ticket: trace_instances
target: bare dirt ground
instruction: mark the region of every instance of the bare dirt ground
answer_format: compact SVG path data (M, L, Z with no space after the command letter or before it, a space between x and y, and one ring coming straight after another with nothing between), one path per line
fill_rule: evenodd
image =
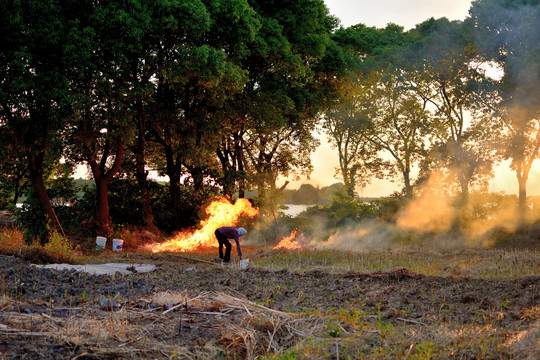
M307 358L400 358L510 359L535 358L539 354L540 292L540 276L501 281L468 278L424 276L402 268L387 272L364 273L350 272L338 274L320 270L293 273L287 270L273 271L252 266L247 270L240 270L237 264L225 265L173 255L157 256L132 257L129 261L158 264L158 270L152 273L127 275L92 275L70 271L43 270L15 257L0 256L0 286L3 294L0 304L0 359L213 359L280 358L275 354L282 354L282 359Z

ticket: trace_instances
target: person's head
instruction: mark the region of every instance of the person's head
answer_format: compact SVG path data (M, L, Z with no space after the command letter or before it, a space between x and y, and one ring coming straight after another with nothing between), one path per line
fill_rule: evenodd
M247 234L247 232L243 227L239 227L241 228L238 228L238 232L239 236L243 236L243 235Z

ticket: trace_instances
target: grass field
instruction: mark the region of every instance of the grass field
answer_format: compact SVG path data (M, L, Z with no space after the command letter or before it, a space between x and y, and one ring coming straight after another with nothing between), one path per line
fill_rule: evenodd
M249 269L241 270L234 255L232 264L226 266L216 261L216 248L199 249L188 253L149 253L134 249L121 253L88 251L83 254L72 250L60 239L44 250L38 246L28 247L16 242L17 233L4 234L2 251L9 256L0 256L0 286L2 293L0 310L0 358L124 359L420 359L538 359L540 355L540 252L536 247L487 249L458 248L442 250L434 247L397 245L390 248L360 251L309 249L291 251L262 247L244 247L244 257L251 259ZM128 275L94 275L38 269L29 265L37 259L67 259L76 263L150 263L158 266L158 271Z

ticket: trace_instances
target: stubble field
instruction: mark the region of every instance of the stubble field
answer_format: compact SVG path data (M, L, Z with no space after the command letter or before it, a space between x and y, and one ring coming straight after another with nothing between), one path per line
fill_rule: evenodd
M540 253L536 250L466 250L394 249L348 252L313 250L289 251L247 247L244 252L251 262L247 270L240 270L236 257L229 266L214 261L214 248L190 253L153 255L138 253L116 254L106 251L85 260L95 263L119 262L157 265L157 271L127 275L92 275L83 273L42 269L16 257L0 256L0 358L5 359L320 359L535 359L540 358Z

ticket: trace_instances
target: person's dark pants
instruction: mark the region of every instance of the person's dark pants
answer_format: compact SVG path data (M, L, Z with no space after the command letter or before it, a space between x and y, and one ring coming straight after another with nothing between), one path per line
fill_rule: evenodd
M222 234L217 230L216 229L215 234L219 244L219 258L221 259L225 262L229 262L230 260L231 251L232 245L228 239L227 237ZM223 253L223 246L225 246L225 256Z

